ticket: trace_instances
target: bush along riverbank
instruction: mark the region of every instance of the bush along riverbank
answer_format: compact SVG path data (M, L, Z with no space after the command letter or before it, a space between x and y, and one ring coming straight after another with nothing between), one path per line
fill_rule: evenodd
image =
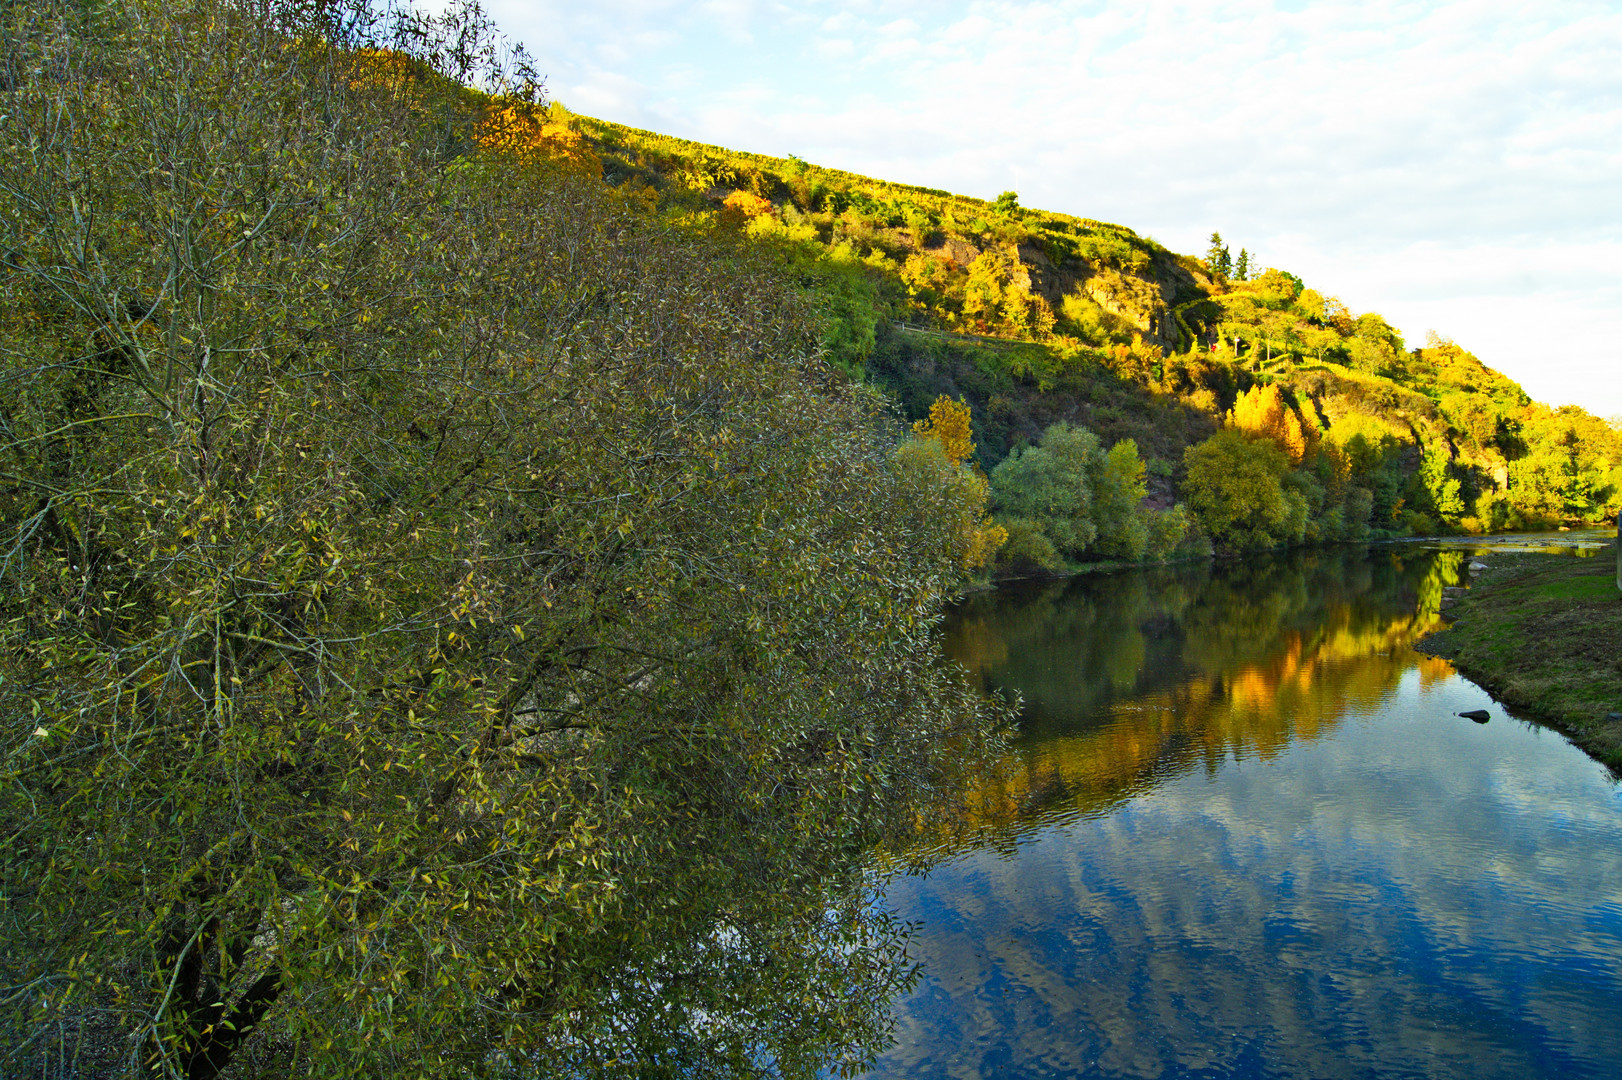
M1451 624L1420 642L1420 650L1443 657L1518 714L1562 730L1578 746L1622 776L1622 592L1618 588L1618 564L1614 541L1601 556L1584 558L1569 555L1496 553L1480 558L1472 586L1444 611Z

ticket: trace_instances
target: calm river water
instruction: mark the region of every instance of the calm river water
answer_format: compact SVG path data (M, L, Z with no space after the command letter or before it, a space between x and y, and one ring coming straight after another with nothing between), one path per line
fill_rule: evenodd
M1464 552L1407 546L1313 552L1248 564L1121 573L971 597L950 622L949 651L989 687L1017 690L1026 701L1021 736L1006 770L980 787L968 839L956 838L931 874L892 882L889 904L920 926L911 950L925 973L916 991L896 1005L897 1043L871 1075L903 1077L1609 1077L1622 1073L1622 792L1606 771L1553 733L1512 719L1448 665L1410 648L1433 624L1442 586L1459 582ZM1455 715L1477 707L1492 713L1484 726Z

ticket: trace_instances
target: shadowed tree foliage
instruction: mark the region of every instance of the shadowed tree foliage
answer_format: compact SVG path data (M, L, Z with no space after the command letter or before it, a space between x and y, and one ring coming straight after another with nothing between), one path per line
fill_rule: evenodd
M5 117L0 118L0 717L0 1072L126 1075L810 1075L855 1069L884 1042L887 998L910 977L899 930L872 908L862 852L953 793L955 774L995 739L978 697L935 657L936 610L962 574L961 492L895 460L896 427L871 396L822 366L801 300L744 250L655 228L579 167L493 150L485 99L458 86L495 55L475 11L378 29L361 5L128 2L89 7L45 2L4 8Z
M1015 520L1036 522L1057 550L1076 558L1099 536L1093 508L1097 467L1104 454L1096 435L1086 429L1059 423L1047 429L1039 445L1018 449L998 466L990 478L999 510Z
M1011 568L1060 569L1062 557L1136 561L1146 557L1160 559L1171 555L1188 534L1188 519L1182 506L1162 511L1144 507L1146 469L1133 439L1120 440L1106 452L1093 431L1061 422L1048 428L1039 445L1017 449L992 474L992 489L1010 539L1002 561Z

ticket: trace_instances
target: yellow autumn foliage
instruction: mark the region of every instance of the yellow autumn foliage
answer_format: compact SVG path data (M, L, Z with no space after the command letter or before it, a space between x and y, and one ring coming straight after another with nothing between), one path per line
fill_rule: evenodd
M1240 395L1227 417L1228 425L1252 437L1269 439L1288 455L1292 465L1301 464L1314 440L1295 409L1285 401L1277 385L1265 386L1256 386Z
M913 432L920 438L937 440L941 445L952 465L960 465L974 453L975 446L972 440L970 406L961 399L954 401L943 393L931 406L927 421L918 421L913 426Z
M951 522L962 566L971 572L989 565L997 552L1008 540L1007 528L987 519L991 488L984 473L966 460L974 453L970 406L961 399L955 401L943 394L932 404L927 420L913 424L913 437L898 448L898 459L910 473L933 478L929 486L946 495L940 516Z
M735 225L743 224L753 219L769 214L772 210L772 203L767 199L748 191L738 190L728 195L722 204L720 217L723 222Z
M973 531L963 562L966 569L978 570L990 564L997 552L1008 540L1008 531L1004 526L994 523L977 525Z
M554 122L545 108L511 101L493 103L485 112L475 136L480 145L488 149L522 158L538 157L561 163L592 176L601 176L601 161L589 142L568 122Z

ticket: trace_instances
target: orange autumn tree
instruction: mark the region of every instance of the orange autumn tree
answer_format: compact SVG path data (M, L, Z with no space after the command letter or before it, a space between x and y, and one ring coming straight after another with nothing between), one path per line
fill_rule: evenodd
M1299 465L1315 441L1294 407L1285 401L1278 387L1271 385L1253 387L1239 396L1227 418L1228 425L1252 437L1269 439L1288 455L1292 465Z

